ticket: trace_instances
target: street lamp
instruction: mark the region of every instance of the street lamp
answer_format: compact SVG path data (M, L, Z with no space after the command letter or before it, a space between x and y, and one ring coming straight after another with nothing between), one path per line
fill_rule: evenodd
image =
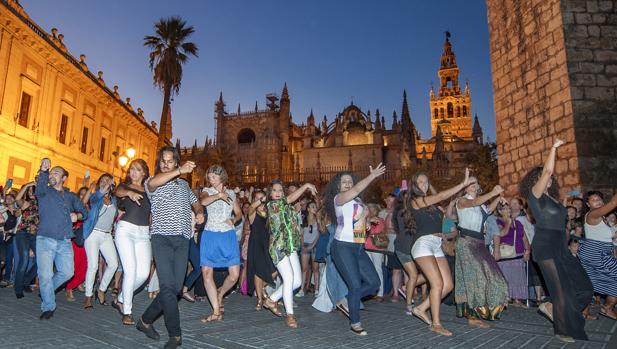
M132 147L127 148L122 154L118 154L118 152L114 152L113 155L117 156L118 162L120 166L122 171L121 175L124 176L126 169L127 164L134 158L136 154L136 150Z

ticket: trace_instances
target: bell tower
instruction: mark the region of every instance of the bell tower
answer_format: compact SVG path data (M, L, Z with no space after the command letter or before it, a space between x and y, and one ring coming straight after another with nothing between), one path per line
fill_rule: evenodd
M449 40L451 36L450 32L446 32L440 63L440 67L438 74L440 81L440 87L437 95L431 90L430 96L431 126L432 136L436 136L437 128L440 127L444 137L453 136L468 140L472 139L471 106L471 100L468 82L462 92L459 83L459 69L456 62L456 56L452 49L452 45Z

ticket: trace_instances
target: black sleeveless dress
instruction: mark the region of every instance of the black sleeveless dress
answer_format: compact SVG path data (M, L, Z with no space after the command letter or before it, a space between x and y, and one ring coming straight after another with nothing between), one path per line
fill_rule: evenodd
M544 194L538 199L530 192L528 199L529 206L536 221L535 234L531 245L533 257L539 267L546 284L553 306L553 318L554 334L559 335L570 336L575 339L584 340L588 339L584 329L585 320L582 314L583 309L591 302L593 294L592 284L580 261L569 252L567 245L565 228L567 212L565 207Z
M251 226L251 231L249 237L247 253L247 271L248 293L249 295L253 295L255 289L254 280L255 275L269 284L274 284L274 280L272 279L272 275L276 270L269 253L269 241L270 235L267 228L267 219L257 214Z

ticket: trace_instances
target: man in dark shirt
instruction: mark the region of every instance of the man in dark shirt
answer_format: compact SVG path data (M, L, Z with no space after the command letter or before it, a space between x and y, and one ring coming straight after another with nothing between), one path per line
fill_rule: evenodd
M36 183L35 194L38 200L40 221L36 239L36 253L40 291L42 302L41 307L42 313L39 319L47 320L52 317L56 307L55 298L55 290L71 278L74 270L71 237L73 236L72 223L87 216L87 211L77 196L64 187L64 183L69 173L60 166L51 167L51 161L46 158L41 161L40 171ZM54 263L56 268L56 273L54 273Z

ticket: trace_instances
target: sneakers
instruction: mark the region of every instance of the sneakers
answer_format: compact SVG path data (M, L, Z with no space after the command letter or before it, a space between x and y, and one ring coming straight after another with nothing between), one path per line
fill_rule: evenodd
M160 340L160 336L156 330L154 328L152 324L146 325L140 317L137 322L136 325L136 329L144 333L147 337L157 341ZM167 348L167 343L166 346Z
M301 291L297 292L295 296L301 298L302 296L303 298L305 294L303 290L299 290Z

